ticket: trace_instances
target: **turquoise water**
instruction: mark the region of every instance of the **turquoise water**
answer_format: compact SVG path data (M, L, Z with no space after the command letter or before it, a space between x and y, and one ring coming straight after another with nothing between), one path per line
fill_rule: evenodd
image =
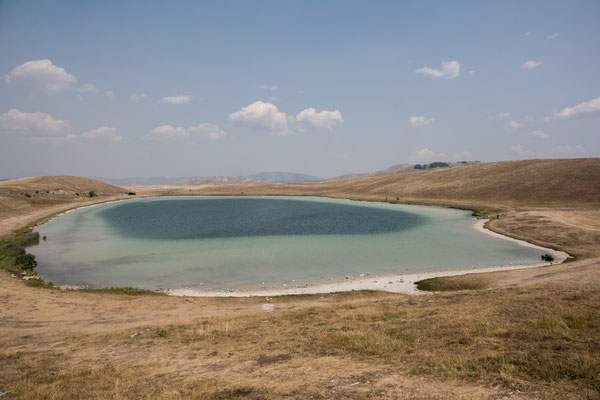
M264 284L289 284L316 283L362 273L380 274L467 268L478 266L538 263L543 251L524 247L512 242L480 233L473 228L470 212L443 208L303 197L170 197L166 198L138 199L78 209L61 216L35 229L48 239L29 250L38 260L37 272L44 278L58 284L87 285L100 287L131 286L150 289L201 285L206 289L238 289L259 287Z

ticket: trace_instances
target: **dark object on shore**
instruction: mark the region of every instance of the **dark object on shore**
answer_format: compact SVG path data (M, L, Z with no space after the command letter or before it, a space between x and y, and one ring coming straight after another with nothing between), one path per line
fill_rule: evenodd
M45 242L47 240L47 236L44 235L42 238Z
M128 195L130 196L134 196L137 194L134 192L129 192Z
M95 192L93 191L89 191L88 193L89 197L93 197L96 196Z
M541 259L544 261L550 262L554 261L554 256L550 255L552 254L545 254L541 255Z

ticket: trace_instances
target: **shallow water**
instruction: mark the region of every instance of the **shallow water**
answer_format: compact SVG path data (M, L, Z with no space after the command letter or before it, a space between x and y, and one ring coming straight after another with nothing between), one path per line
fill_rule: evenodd
M501 265L538 263L543 251L521 246L513 242L485 235L473 229L471 212L445 208L362 202L304 197L172 197L168 198L139 199L84 208L67 213L37 228L38 233L48 238L29 250L37 257L39 275L58 284L89 285L101 287L130 286L153 289L160 288L203 285L206 289L257 288L263 285L315 283L362 273L397 273Z

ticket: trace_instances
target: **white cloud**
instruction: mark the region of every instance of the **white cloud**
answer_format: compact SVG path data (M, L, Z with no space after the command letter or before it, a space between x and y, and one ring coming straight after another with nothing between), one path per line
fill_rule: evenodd
M535 130L531 132L531 136L538 138L543 139L549 138L549 135L544 132L545 131L539 130Z
M12 109L0 116L0 127L4 130L11 131L53 133L61 132L69 129L70 123L68 120L55 120L50 115L40 112L27 113L16 109Z
M273 92L278 90L278 86L277 85L273 85L263 84L258 86L260 87L258 88L266 90L271 91Z
M70 133L62 136L46 137L35 137L31 139L37 142L48 143L56 143L84 141L88 142L97 141L109 141L117 143L124 142L125 138L116 134L116 128L106 126L87 131L80 134L74 134Z
M296 116L289 116L284 112L280 111L276 105L258 100L236 112L229 114L230 119L241 125L260 129L264 129L272 133L285 136L296 133L295 130L299 131L303 131L308 127L331 129L344 121L341 112L337 110L330 111L326 110L317 111L313 106L300 111Z
M596 113L600 112L600 97L581 103L571 107L566 107L559 111L554 111L552 116L544 118L547 120L558 119L564 120L587 114Z
M554 153L562 154L565 155L569 155L580 154L585 152L585 148L583 146L579 145L574 146L568 145L560 145L562 146L558 146L554 149Z
M81 93L93 93L98 92L98 88L95 85L88 83L82 85L77 88L77 91Z
M6 84L26 84L41 85L43 89L49 92L56 92L74 88L77 80L74 76L66 72L63 68L56 66L49 59L37 60L26 62L16 67L8 74L3 77Z
M162 98L158 103L161 104L184 104L189 102L192 100L190 96L184 95L181 95L177 96L167 96Z
M506 130L516 130L524 126L525 125L514 120L511 120L504 126Z
M105 90L104 92L104 96L108 97L112 97L114 96L114 92L111 90Z
M160 138L168 138L172 139L185 137L189 137L189 133L185 129L181 127L174 127L171 125L164 125L155 128L148 133L147 137L151 138L155 137Z
M142 93L136 94L138 93L134 93L130 95L130 100L133 101L140 101L145 99L148 97L146 93Z
M79 135L70 135L69 139L80 140L92 141L101 140L108 140L114 142L122 142L125 138L116 134L116 129L112 127L105 126L99 128L83 132Z
M298 123L305 123L314 127L332 129L336 125L343 122L343 118L339 110L330 111L326 110L322 110L318 112L312 106L298 113L295 119Z
M243 125L247 125L256 128L262 128L278 134L285 135L293 134L294 132L288 129L288 118L286 113L279 111L278 107L271 103L267 103L262 101L256 101L251 104L234 113L229 114L229 118L234 121Z
M175 127L171 125L164 125L153 129L145 136L148 138L165 138L170 139L187 138L191 137L191 134L202 134L213 140L221 139L227 135L225 131L221 129L216 125L208 123L203 123L186 129L182 127Z
M421 74L425 76L434 78L453 79L457 78L460 74L460 63L457 61L444 61L440 64L442 65L442 69L434 69L427 67L423 67L415 70L416 74Z
M489 118L493 120L504 119L510 116L510 113L506 112L501 112Z
M510 147L513 152L515 152L521 156L523 156L531 154L531 152L527 150L520 144Z
M431 118L427 118L423 116L413 116L409 118L409 123L414 127L421 126L425 126L429 125L435 121L435 119Z
M427 148L423 148L416 151L415 152L409 159L410 161L417 162L430 161L436 159L441 159L447 157L447 155L443 153L436 153L433 151Z
M530 69L534 69L542 65L543 63L543 61L539 61L529 60L525 62L520 66L523 69L529 70Z
M558 32L554 32L553 34L547 36L546 38L549 40L551 40L556 38L560 35L559 34Z
M474 70L470 70L468 73L469 76L471 77L475 77L476 73Z
M221 129L216 125L208 123L203 123L198 125L191 127L187 130L188 132L195 133L203 134L213 140L219 140L227 135L225 131Z

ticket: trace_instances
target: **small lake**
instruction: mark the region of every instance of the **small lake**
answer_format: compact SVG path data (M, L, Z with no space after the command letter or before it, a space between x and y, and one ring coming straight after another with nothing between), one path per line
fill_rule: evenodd
M151 289L202 285L206 289L251 289L276 284L320 283L350 275L404 273L514 264L538 264L543 251L484 234L474 229L471 212L453 209L308 197L168 197L130 200L83 208L69 212L37 228L40 235L48 238L29 250L37 258L39 275L59 285L87 285L99 287L128 286Z

